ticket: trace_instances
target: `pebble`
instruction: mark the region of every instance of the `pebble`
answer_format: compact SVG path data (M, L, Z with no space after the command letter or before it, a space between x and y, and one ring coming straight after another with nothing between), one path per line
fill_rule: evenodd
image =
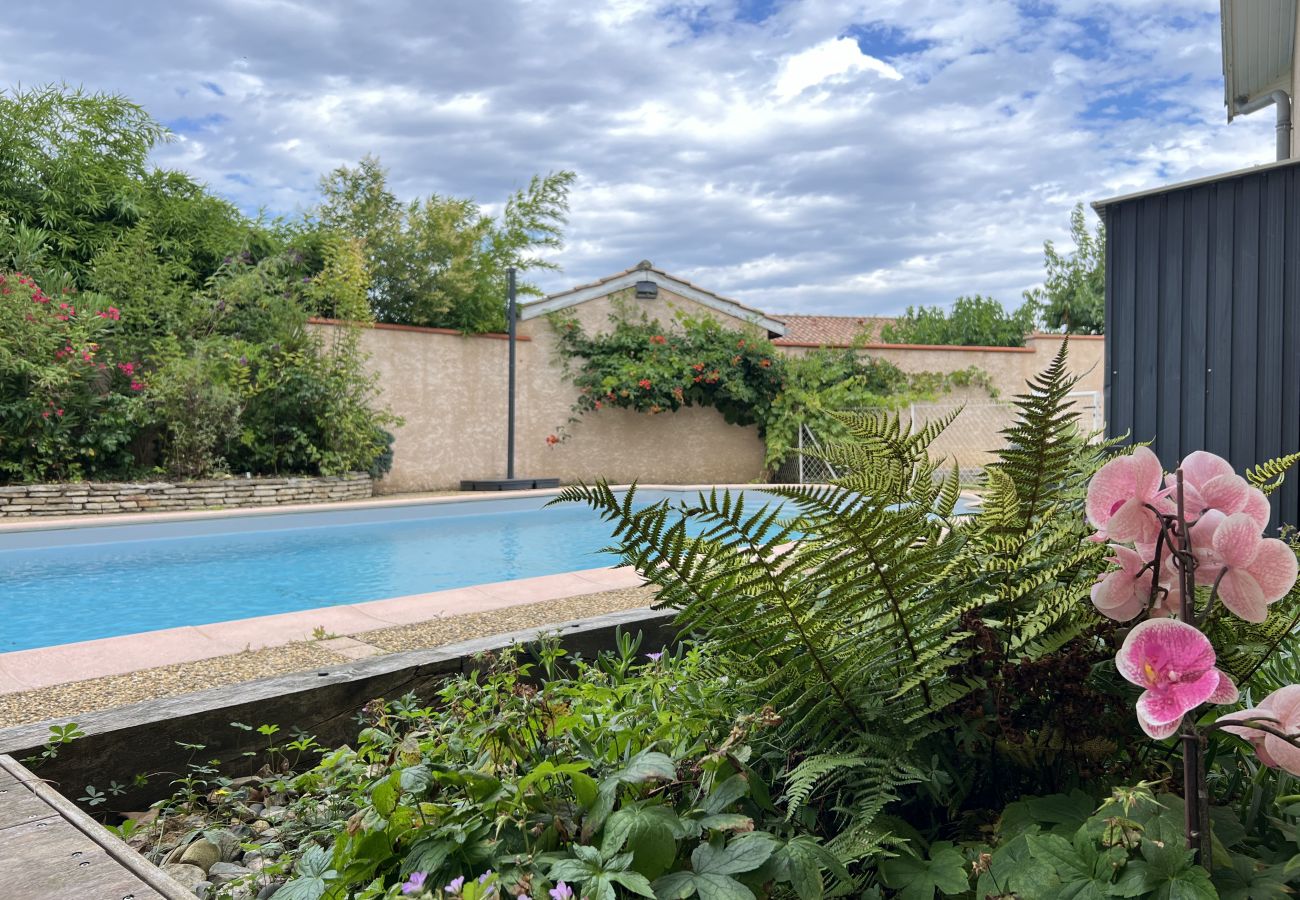
M207 900L214 886L212 882L205 880L196 885L193 890L198 900Z
M191 843L180 857L180 863L193 865L201 869L206 874L211 868L216 863L221 859L221 851L218 846L205 838L201 838Z
M253 870L241 865L236 865L232 863L218 862L208 871L208 877L214 886L220 887L245 878L253 874Z
M195 892L198 885L206 882L205 873L199 866L181 863L167 863L162 866L162 871L174 880L188 891Z
M240 839L231 829L217 829L205 832L205 837L219 848L221 862L229 863L234 861L241 854Z
M269 822L274 823L284 819L288 814L288 810L282 806L266 806L260 816Z
M271 827L270 823L263 819L259 819L251 823L250 827L254 834L260 835L267 831Z

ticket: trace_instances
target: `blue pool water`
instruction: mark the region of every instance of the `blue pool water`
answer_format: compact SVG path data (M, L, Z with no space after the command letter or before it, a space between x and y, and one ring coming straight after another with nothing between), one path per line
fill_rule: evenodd
M611 544L611 526L582 504L568 504L542 509L549 496L250 516L233 516L137 525L114 525L0 533L0 652L393 597L612 565L616 558L600 551ZM636 494L641 503L695 498L689 491L644 491ZM745 492L752 508L778 499L752 489Z
M548 497L254 516L235 516L159 524L88 527L0 534L0 652L441 590L611 565L616 558L600 551L611 544L611 526L580 503L542 509ZM687 492L643 491L636 496L646 504L668 497L688 499ZM759 502L775 499L752 491Z

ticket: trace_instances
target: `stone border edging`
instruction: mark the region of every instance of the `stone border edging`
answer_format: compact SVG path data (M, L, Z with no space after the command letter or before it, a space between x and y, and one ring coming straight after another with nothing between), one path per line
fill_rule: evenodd
M366 472L334 476L303 476L215 479L185 482L81 482L0 486L0 518L26 518L192 510L270 506L284 504L312 504L370 498L374 493L374 480Z
M555 635L567 652L590 657L613 646L617 630L641 631L646 647L663 648L676 636L672 612L642 608L498 635L425 650L389 654L318 670L285 675L73 717L86 736L60 747L58 756L41 764L38 776L65 792L116 781L133 787L113 802L118 809L143 808L166 793L173 773L184 773L191 757L219 761L228 774L246 774L261 765L257 758L245 758L243 752L264 750L265 737L231 727L231 721L280 725L284 733L297 726L328 748L356 740L355 713L373 699L429 690L450 676L475 670L475 656L485 651L499 651L517 643L534 647L545 635ZM19 759L39 753L53 725L67 723L67 718L0 729L0 751ZM197 756L177 745L177 741L206 745ZM151 775L151 786L134 787L136 774Z

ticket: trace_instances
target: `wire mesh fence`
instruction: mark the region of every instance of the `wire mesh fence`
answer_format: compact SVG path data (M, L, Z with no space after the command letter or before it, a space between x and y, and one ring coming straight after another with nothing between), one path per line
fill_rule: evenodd
M993 461L1007 442L1003 432L1015 422L1017 408L1009 402L993 401L977 403L946 402L913 404L897 410L870 409L863 412L894 412L900 416L903 425L913 430L923 428L932 421L956 413L956 417L931 445L931 456L949 468L956 463L963 481L974 482L985 465ZM812 429L805 425L801 427L796 451L774 472L773 481L780 483L823 483L839 476L832 467L816 455L822 444ZM1078 416L1080 428L1098 433L1104 425L1100 391L1072 392L1069 397Z

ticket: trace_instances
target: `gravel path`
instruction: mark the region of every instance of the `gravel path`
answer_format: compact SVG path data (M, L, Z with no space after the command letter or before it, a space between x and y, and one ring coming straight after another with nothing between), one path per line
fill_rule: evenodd
M0 695L0 728L73 716L92 711L330 665L347 659L315 641L306 641L273 648L60 685L21 693ZM641 587L603 592L452 617L354 635L353 639L388 652L431 648L469 639L582 618L608 612L649 606L654 596L651 588Z

